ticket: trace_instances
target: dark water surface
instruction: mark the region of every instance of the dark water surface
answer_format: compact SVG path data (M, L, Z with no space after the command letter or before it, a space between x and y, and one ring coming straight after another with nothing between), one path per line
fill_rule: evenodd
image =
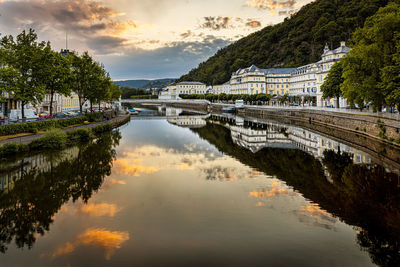
M386 165L363 151L305 129L277 123L259 124L237 118L233 120L223 117L184 116L167 120L133 120L117 132L105 136L95 143L48 154L41 154L1 164L0 231L1 266L372 266L397 266L400 262L400 193L398 171L394 166Z

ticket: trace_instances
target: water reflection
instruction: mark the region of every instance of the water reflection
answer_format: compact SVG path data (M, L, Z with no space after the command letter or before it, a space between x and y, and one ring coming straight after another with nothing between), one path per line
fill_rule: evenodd
M0 197L0 252L5 252L9 244L14 240L18 248L31 248L39 235L43 235L50 229L54 216L59 210L63 204L70 200L87 202L91 197L101 186L106 176L110 175L112 164L116 154L113 148L119 141L121 137L119 133L115 132L103 136L92 143L79 147L74 147L58 153L40 154L21 159L12 163L2 163L0 171L1 186ZM81 212L93 213L90 208L105 208L104 206L98 207L86 206ZM115 213L115 209L109 207L108 212ZM98 212L107 212L106 209Z
M374 263L383 266L398 266L400 262L400 224L400 188L398 170L389 166L382 166L375 163L367 153L310 131L296 127L275 123L263 123L238 120L239 124L223 116L214 115L204 128L191 130L215 146L222 152L235 158L243 163L269 175L276 177L314 203L319 205L304 206L302 213L314 217L322 217L331 220L327 212L358 228L357 240L361 248L368 251ZM255 197L262 200L256 204L263 207L265 200L271 197L288 194L287 190L279 188L278 184L273 184L269 187L250 192L250 196Z
M19 266L27 262L41 266L107 266L111 265L144 266L185 266L189 265L218 266L252 265L259 266L322 266L326 265L351 266L368 266L374 263L383 266L399 266L399 220L400 196L396 167L389 164L379 165L379 159L354 146L300 127L272 121L264 122L244 118L221 116L182 115L181 111L168 111L172 117L161 120L135 120L121 129L123 139L118 133L102 138L99 142L53 154L42 154L1 165L2 189L0 196L0 235L3 251L8 247L2 263ZM27 251L12 247L13 239L19 248L33 248Z

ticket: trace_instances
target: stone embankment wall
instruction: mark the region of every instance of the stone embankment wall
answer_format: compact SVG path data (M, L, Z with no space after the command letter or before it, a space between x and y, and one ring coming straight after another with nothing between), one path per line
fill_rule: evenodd
M239 110L238 113L246 116L250 116L262 118L274 117L277 118L286 118L325 126L331 128L349 131L384 141L400 141L400 120L380 117L372 114L355 114L343 112L334 112L315 110L303 110L273 109L252 107Z
M238 115L246 116L250 116L258 118L286 118L303 122L317 124L321 126L348 131L379 140L381 141L400 144L400 119L383 118L372 114L363 113L356 114L343 112L315 110L297 109L283 109L253 106L255 107L248 107L238 110ZM212 111L217 112L221 111L222 107L230 106L225 104L213 104L209 105L205 104L191 103L169 103L166 105L170 106L208 112Z

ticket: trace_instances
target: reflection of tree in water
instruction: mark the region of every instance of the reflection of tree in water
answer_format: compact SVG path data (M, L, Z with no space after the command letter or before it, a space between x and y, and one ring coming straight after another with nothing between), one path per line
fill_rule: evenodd
M248 166L258 169L268 175L273 175L298 191L306 198L318 204L321 208L338 217L346 223L360 228L357 238L362 249L368 251L373 262L381 266L400 266L400 189L397 174L387 172L383 166L376 165L354 164L349 154L331 151L326 151L324 155L323 164L311 155L300 150L271 148L265 148L256 153L252 152L233 143L229 130L220 125L208 123L206 127L191 130L215 146L222 152L237 159ZM333 182L329 182L325 174L324 165L332 178Z
M106 134L94 142L79 148L79 152L76 158L63 160L53 167L52 160L57 159L57 154L47 157L50 164L49 170L44 172L38 169L33 169L22 173L22 178L16 181L13 188L9 193L0 192L0 251L4 253L7 249L9 243L14 239L18 248L26 247L31 248L35 242L37 233L42 235L49 230L50 225L53 221L53 216L57 213L61 206L72 198L74 202L80 198L85 202L89 200L93 193L97 191L103 183L105 176L110 175L113 161L116 155L116 151L112 148L117 145L121 137L118 132Z

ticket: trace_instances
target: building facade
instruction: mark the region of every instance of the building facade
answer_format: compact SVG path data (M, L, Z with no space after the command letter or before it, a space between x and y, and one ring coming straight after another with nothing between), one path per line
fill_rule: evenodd
M176 93L179 97L180 94L204 94L207 92L207 88L206 84L199 82L181 82L176 84Z
M273 68L271 69L265 69L263 70L265 74L266 78L266 82L267 92L268 94L273 95L282 96L286 94L289 94L290 89L290 85L291 73L296 69L294 68Z
M324 99L321 87L325 80L332 66L344 57L350 52L350 48L346 46L346 42L341 42L340 47L332 50L326 45L320 61L297 68L291 73L290 84L290 96L294 97L301 98L303 102L308 99L309 103L311 101L320 107L325 107L329 105L337 105L336 100ZM347 104L345 99L339 99L341 106L345 106Z
M230 82L231 90L231 94L253 94L266 93L266 80L264 71L260 69L254 65L244 69L240 69L232 74Z

